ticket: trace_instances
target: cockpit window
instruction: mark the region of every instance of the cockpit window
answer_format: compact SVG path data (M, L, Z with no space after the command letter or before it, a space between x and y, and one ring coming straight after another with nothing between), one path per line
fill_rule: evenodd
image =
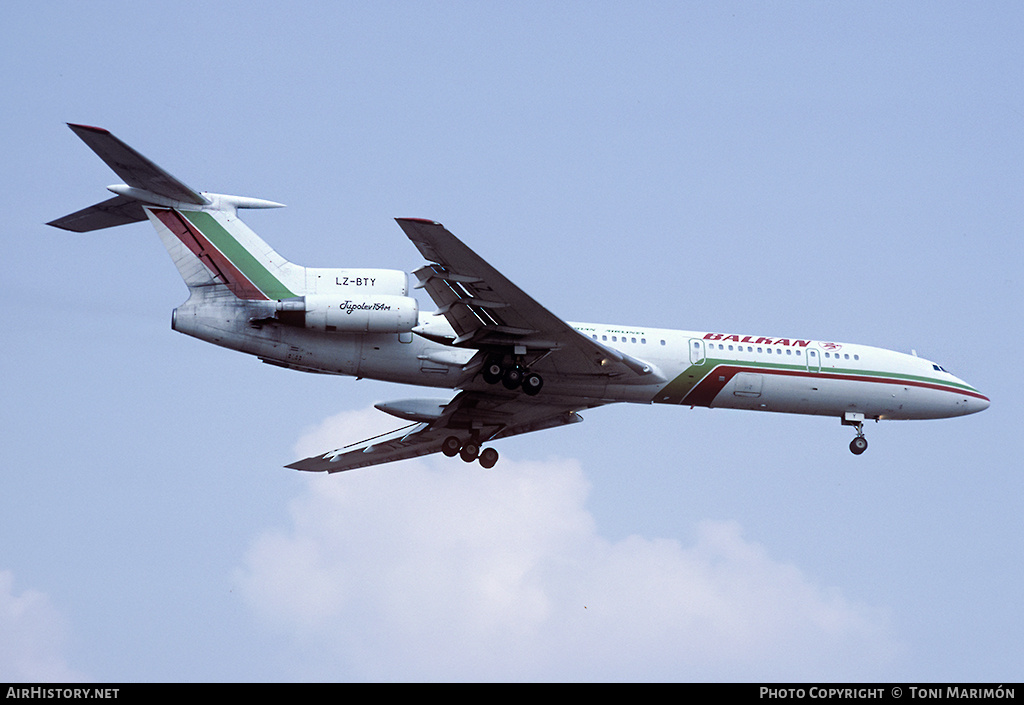
M933 364L933 369L937 371L940 371L948 373L949 372L942 367L937 364Z

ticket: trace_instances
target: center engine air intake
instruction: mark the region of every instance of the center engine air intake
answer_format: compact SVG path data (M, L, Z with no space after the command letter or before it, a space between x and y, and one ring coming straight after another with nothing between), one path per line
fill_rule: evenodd
M276 318L287 325L329 332L356 333L399 333L411 331L418 321L418 301L408 296L372 294L346 296L314 294L277 301Z

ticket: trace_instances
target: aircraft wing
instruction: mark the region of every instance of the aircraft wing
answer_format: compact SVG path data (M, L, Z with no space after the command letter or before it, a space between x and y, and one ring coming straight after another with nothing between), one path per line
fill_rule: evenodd
M285 467L299 470L332 473L426 455L441 451L445 439L454 435L461 443L475 436L482 442L583 421L577 410L594 406L556 399L541 401L515 394L463 391L447 403L441 400L432 419L414 422L400 429L290 464ZM384 409L390 405L381 404L377 407Z
M408 237L430 263L413 272L419 279L418 288L424 288L438 307L438 313L445 316L456 334L454 339L442 341L454 346L488 350L510 350L517 355L533 354L532 368L569 377L623 377L628 380L651 382L649 375L659 375L651 365L605 345L577 331L533 299L438 223L429 220L402 218L396 220Z

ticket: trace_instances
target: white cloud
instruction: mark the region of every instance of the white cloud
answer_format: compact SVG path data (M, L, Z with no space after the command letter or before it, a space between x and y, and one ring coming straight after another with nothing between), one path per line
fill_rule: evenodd
M14 575L8 571L0 571L0 682L69 682L82 681L84 677L67 666L62 652L67 638L67 629L64 620L43 593L33 590L27 590L18 595L14 594Z
M264 534L254 541L238 576L248 601L266 620L295 638L317 677L376 679L777 679L864 677L893 655L895 646L880 615L812 582L797 567L773 560L763 547L744 538L735 522L699 521L695 544L686 547L675 539L632 536L618 542L604 539L585 505L589 486L577 461L515 462L505 458L491 471L440 457L330 475L312 476L305 492L291 503L291 526ZM366 412L351 412L331 418L301 441L323 450L325 438L373 433Z

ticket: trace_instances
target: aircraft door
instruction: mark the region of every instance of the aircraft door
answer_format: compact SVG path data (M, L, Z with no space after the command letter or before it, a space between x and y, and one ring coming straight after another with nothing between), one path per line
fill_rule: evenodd
M694 365L702 365L706 358L706 353L705 342L700 339L691 339L689 347L690 362Z
M820 372L821 368L821 361L820 352L814 349L807 349L806 354L806 358L807 368L809 372Z

